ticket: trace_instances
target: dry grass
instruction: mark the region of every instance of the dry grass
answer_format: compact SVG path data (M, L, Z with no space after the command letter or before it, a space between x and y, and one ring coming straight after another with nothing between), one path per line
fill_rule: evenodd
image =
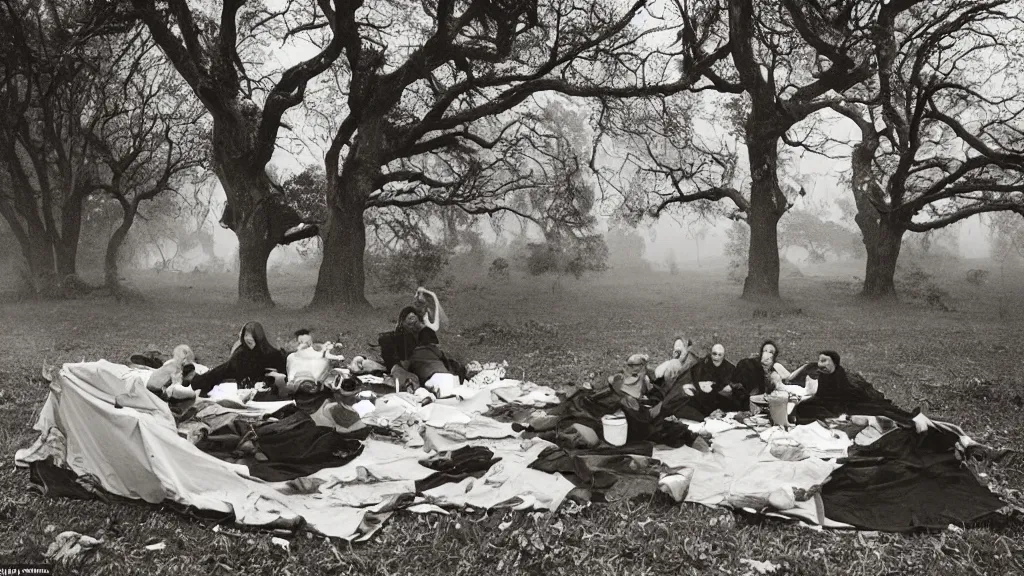
M39 375L41 365L103 358L122 362L131 352L188 342L208 364L224 358L242 322L260 319L273 337L284 338L298 327L311 327L324 339L341 335L349 355L365 351L378 332L389 328L405 297L372 298L379 311L357 316L308 312L301 307L311 296L312 278L271 278L278 309L250 311L234 305L230 278L166 276L135 279L147 301L121 304L103 300L6 303L0 311L0 528L0 562L39 562L56 531L73 530L105 539L102 548L64 571L89 574L485 574L748 574L753 570L740 559L769 560L780 567L776 574L1024 574L1024 529L1017 523L956 533L901 535L825 532L689 505L677 506L663 498L583 508L567 506L554 515L459 512L448 518L397 513L370 543L353 546L300 534L292 540L290 555L270 544L270 534L250 530L217 535L202 521L186 519L164 507L45 499L29 489L27 473L13 468L14 451L35 439L31 426L47 390ZM704 343L717 333L734 359L754 350L766 336L779 340L786 365L796 365L821 348L838 349L847 368L861 372L904 407L924 405L931 416L959 423L979 441L1024 450L1021 414L1024 294L948 281L958 311L942 312L902 305L863 306L843 283L812 275L784 280L788 303L768 310L737 300L738 289L715 272L696 276L614 276L584 285L566 282L559 292L524 281L495 285L481 279L444 301L454 326L441 339L464 359L505 360L537 383L580 381L593 372L611 371L632 351L665 357L673 335L683 332ZM999 487L1021 488L1024 471L1020 460L989 472ZM143 546L154 539L166 541L166 550L148 553Z

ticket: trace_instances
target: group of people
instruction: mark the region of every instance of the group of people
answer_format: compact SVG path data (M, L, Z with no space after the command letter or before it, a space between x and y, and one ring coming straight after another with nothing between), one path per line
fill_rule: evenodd
M831 350L821 350L816 361L809 362L790 372L778 361L780 349L777 343L771 340L764 341L756 355L742 359L734 364L726 359L726 350L723 344L715 342L707 356L700 357L694 352L692 340L680 336L675 341L671 358L652 369L647 367L648 357L636 353L628 359L622 373L609 378L608 384L620 394L640 399L647 396L662 400L671 399L688 407L688 416L698 414L705 417L717 411L728 412L749 410L751 396L770 394L778 389L808 397L836 397L855 398L858 394L856 388L851 385L838 353Z
M415 293L414 305L402 309L395 329L381 334L379 340L384 364L359 355L346 365L344 356L335 352L340 345L330 342L316 345L309 329L298 329L284 350L270 343L261 322L248 322L242 327L226 361L210 369L196 362L194 353L188 345L177 345L171 358L158 365L149 377L147 388L169 399L187 399L209 395L217 385L226 382L235 382L238 388L254 390L256 399L286 398L303 399L329 398L334 392L354 390L359 384L351 377L362 374L374 374L389 377L402 389L412 392L429 382L437 374L447 374L461 379L466 377L464 366L441 350L437 333L444 315L436 294L421 287Z
M461 382L468 378L465 366L442 350L437 333L445 316L436 294L421 287L416 292L413 305L402 308L395 328L378 335L382 363L359 355L346 365L332 341L317 345L308 329L297 330L287 352L272 345L259 321L243 325L228 360L210 370L196 362L192 350L186 345L177 346L172 357L152 373L147 387L169 399L185 399L208 395L218 384L233 380L240 388L253 390L257 399L291 398L314 409L339 392L351 393L360 386L354 377L363 373L381 376L389 388L433 397L441 380ZM621 372L595 383L594 389L606 389L618 395L626 405L642 402L667 406L664 414L696 419L720 412L748 411L752 397L779 390L798 391L806 398L860 400L859 391L851 385L836 351L821 350L816 361L807 363L791 373L778 362L780 347L773 340L764 341L757 354L734 363L727 359L724 345L716 342L705 357L697 354L692 340L681 336L674 341L672 356L652 369L647 355L637 354L630 356Z

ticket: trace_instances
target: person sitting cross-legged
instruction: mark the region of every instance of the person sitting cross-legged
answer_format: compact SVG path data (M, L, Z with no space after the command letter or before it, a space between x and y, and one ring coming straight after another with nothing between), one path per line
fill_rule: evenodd
M733 401L729 403L729 409L742 411L749 410L749 396L768 393L774 390L779 377L790 376L778 362L779 347L773 340L767 340L762 344L757 356L743 359L737 363L732 373L730 385L726 394Z
M255 387L258 383L267 381L269 372L278 374L286 369L286 358L283 352L270 343L260 322L249 322L242 327L239 338L242 343L232 353L227 361L205 373L197 375L192 379L191 386L202 396L206 396L217 385L226 381L233 380L237 382L240 388Z
M329 341L319 346L314 344L312 335L308 329L301 329L295 332L295 343L296 351L288 355L286 362L286 374L275 371L268 372L276 384L276 395L280 398L292 397L301 410L308 412L317 408L332 394L329 386L332 363L344 362L344 356L332 353L336 345Z
M733 404L731 396L732 377L735 366L725 358L726 351L722 344L717 343L712 346L710 353L693 366L691 373L691 379L695 384L691 387L693 399L690 404L705 417L717 410L729 411Z

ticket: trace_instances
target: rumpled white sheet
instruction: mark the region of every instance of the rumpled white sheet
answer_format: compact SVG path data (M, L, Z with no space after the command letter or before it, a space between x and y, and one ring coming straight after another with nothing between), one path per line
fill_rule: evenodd
M760 434L761 438L770 445L781 440L786 440L795 442L806 456L823 459L842 458L848 456L848 449L853 443L845 433L829 429L816 422L792 427L788 431L776 426L767 429Z
M51 392L35 427L41 436L29 449L17 451L16 462L23 466L51 455L58 464L63 460L79 475L94 475L105 489L117 495L154 502L166 499L208 510L234 513L239 524L264 525L303 518L311 528L326 535L351 539L368 537L396 506L397 499L414 493L415 482L435 473L418 462L433 451L451 450L469 444L488 446L501 459L481 478L438 486L414 501L416 511L437 512L436 505L555 510L574 487L566 478L527 468L549 443L537 439L522 441L509 425L480 415L493 405L537 393L538 398L547 397L547 389L525 382L502 380L488 383L473 398L440 400L423 407L415 396L399 393L378 399L364 421L408 429L417 442L396 443L369 437L360 456L342 467L322 470L307 478L320 482L313 493L296 493L284 483L267 483L248 477L246 467L224 462L204 453L179 436L166 404L145 389L144 379L127 367L101 361L64 365L51 387ZM837 453L841 440L830 431L798 426L787 433L775 428L764 435L729 419L692 423L690 428L713 435L713 451L706 454L688 447L674 449L656 448L653 456L670 468L665 476L668 492L686 493L686 501L716 506L762 509L791 499L794 489L808 489L823 482L838 465L813 456L796 462L776 459L764 438L795 440L824 454ZM830 527L845 526L819 517L812 500L778 510L781 514ZM280 405L250 405L244 409L266 414Z
M21 466L53 456L80 476L94 475L105 490L117 495L156 503L166 499L201 509L234 514L238 523L252 525L294 524L301 516L310 528L329 536L360 540L370 536L393 509L398 498L414 493L414 482L435 472L417 462L429 454L420 448L368 438L361 456L344 466L320 471L310 477L325 480L313 494L299 494L287 489L285 483L268 483L249 477L246 466L231 464L206 454L180 436L167 405L145 388L145 380L134 369L102 361L64 365L55 379L35 427L41 436L30 448L16 452L16 463ZM437 512L436 503L454 506L498 507L514 502L517 508L555 509L573 487L568 481L526 468L545 444L533 443L521 447L518 438L487 441L503 460L474 488L459 495L442 490L428 498L416 501L418 511ZM468 405L469 413L439 403L427 411L427 419L440 426L430 428L445 438L504 436L507 425L478 416L479 403ZM411 408L417 413L422 409L398 395L382 404L402 416Z
M754 430L744 427L731 427L714 433L711 453L704 453L689 447L670 449L656 448L653 455L675 471L693 471L685 501L712 506L753 509L773 508L773 497L786 492L791 495L794 488L806 490L823 483L839 465L832 462L811 457L797 462L777 460L770 453L769 445ZM846 525L818 517L813 500L808 500L784 509L775 509L778 513L828 527L846 527Z

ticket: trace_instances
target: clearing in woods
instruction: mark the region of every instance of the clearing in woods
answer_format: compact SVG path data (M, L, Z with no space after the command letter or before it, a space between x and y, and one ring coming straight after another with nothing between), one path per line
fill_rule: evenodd
M47 499L30 489L27 471L13 467L14 452L35 440L32 424L48 390L39 376L41 365L103 358L123 363L132 352L189 343L203 362L212 366L225 358L240 327L247 320L262 321L271 339L285 340L298 327L312 328L320 341L340 337L348 357L368 351L378 332L392 328L398 310L410 297L370 296L377 311L355 316L303 310L312 293L313 276L271 275L271 288L279 306L272 310L247 310L234 305L234 277L139 274L134 281L147 302L124 305L97 299L51 302L7 302L0 309L0 563L39 562L57 532L71 530L104 539L103 545L72 568L84 574L157 574L237 573L248 574L543 574L756 574L744 559L773 562L779 574L1007 574L1024 572L1024 530L1019 522L958 533L900 535L811 530L793 524L685 504L679 507L660 494L652 500L564 507L555 514L453 512L449 518L398 513L369 543L352 546L299 533L292 541L290 554L270 544L271 534L248 530L211 532L211 524L181 516L163 507L130 503ZM905 409L920 406L933 417L958 423L978 441L1017 450L1024 449L1024 432L1021 428L1024 343L1024 299L1018 277L994 286L975 286L960 275L946 279L954 311L913 304L866 306L855 297L856 285L817 275L783 279L785 305L766 308L738 300L739 288L716 271L699 274L617 273L589 282L564 281L553 291L549 280L460 282L442 297L452 325L440 334L445 347L465 360L509 361L513 375L540 383L585 381L592 372L608 374L633 352L649 353L653 361L667 357L675 334L686 334L704 348L717 333L732 361L755 352L765 337L780 342L782 363L794 368L823 348L838 349L848 370L859 371ZM989 479L1001 490L1022 487L1024 464L1019 456L989 471ZM143 546L159 539L168 545L163 551L147 552Z

